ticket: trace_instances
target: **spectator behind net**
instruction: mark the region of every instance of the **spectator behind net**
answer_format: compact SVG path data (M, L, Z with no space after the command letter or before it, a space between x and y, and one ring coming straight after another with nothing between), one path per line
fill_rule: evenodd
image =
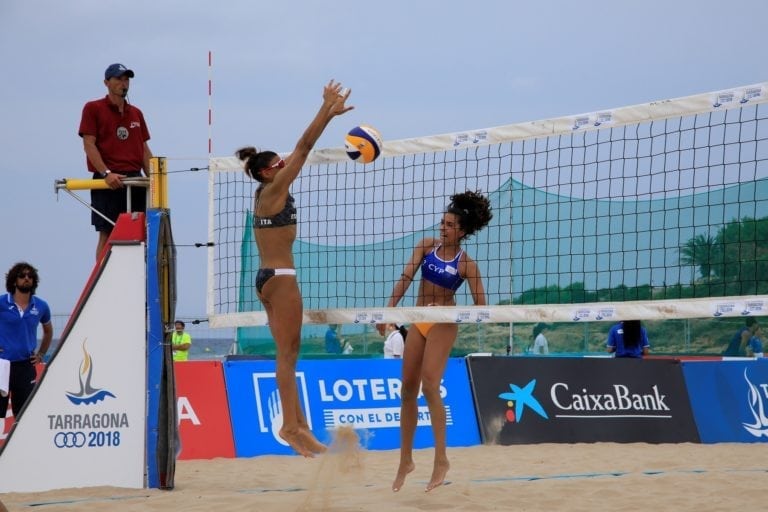
M618 323L611 327L608 334L607 349L608 353L614 353L617 358L629 357L634 358L641 358L649 353L649 343L646 330L641 324L640 320L627 320Z

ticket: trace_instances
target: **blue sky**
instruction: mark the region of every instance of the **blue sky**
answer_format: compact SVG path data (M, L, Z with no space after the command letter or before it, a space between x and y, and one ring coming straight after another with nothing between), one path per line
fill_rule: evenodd
M143 110L152 136L150 145L155 154L169 157L171 214L178 251L178 317L199 317L205 313L206 251L184 246L207 241L207 177L205 172L176 172L208 164L208 51L213 51L213 155L226 157L245 144L282 151L290 150L320 104L322 86L333 77L354 90L349 102L357 109L333 121L316 147L341 146L344 133L359 122L375 125L388 140L460 131L575 114L757 83L768 79L762 53L768 2L761 0L690 0L482 1L394 0L372 3L231 0L220 2L136 0L128 3L103 0L3 0L0 4L0 149L0 203L4 221L0 226L0 269L4 274L15 261L28 260L39 268L43 280L38 291L56 313L70 313L93 265L96 235L89 223L90 211L65 194L54 195L54 180L67 177L89 177L77 128L83 103L104 96L103 73L108 64L119 61L136 71L128 99Z

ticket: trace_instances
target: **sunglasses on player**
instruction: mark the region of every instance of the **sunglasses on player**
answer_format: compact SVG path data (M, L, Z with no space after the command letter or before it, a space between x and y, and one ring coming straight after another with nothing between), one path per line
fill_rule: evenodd
M261 171L271 170L284 168L285 164L285 162L283 159L279 159L275 164L262 168Z

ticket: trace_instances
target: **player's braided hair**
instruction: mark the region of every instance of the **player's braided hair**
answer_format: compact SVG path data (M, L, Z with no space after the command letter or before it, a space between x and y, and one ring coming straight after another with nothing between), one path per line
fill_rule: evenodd
M464 238L467 238L476 232L482 229L489 223L493 216L490 205L490 201L478 191L468 191L450 196L451 202L446 210L449 213L457 215L461 228L465 233Z

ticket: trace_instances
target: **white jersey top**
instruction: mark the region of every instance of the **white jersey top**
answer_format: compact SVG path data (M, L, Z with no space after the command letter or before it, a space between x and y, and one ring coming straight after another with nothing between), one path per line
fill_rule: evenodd
M395 330L389 334L384 343L384 357L387 358L396 358L394 357L402 358L404 349L404 341L402 336L398 330Z
M534 354L539 354L546 355L549 353L548 346L548 342L545 336L540 332L536 337L534 341L532 352Z

